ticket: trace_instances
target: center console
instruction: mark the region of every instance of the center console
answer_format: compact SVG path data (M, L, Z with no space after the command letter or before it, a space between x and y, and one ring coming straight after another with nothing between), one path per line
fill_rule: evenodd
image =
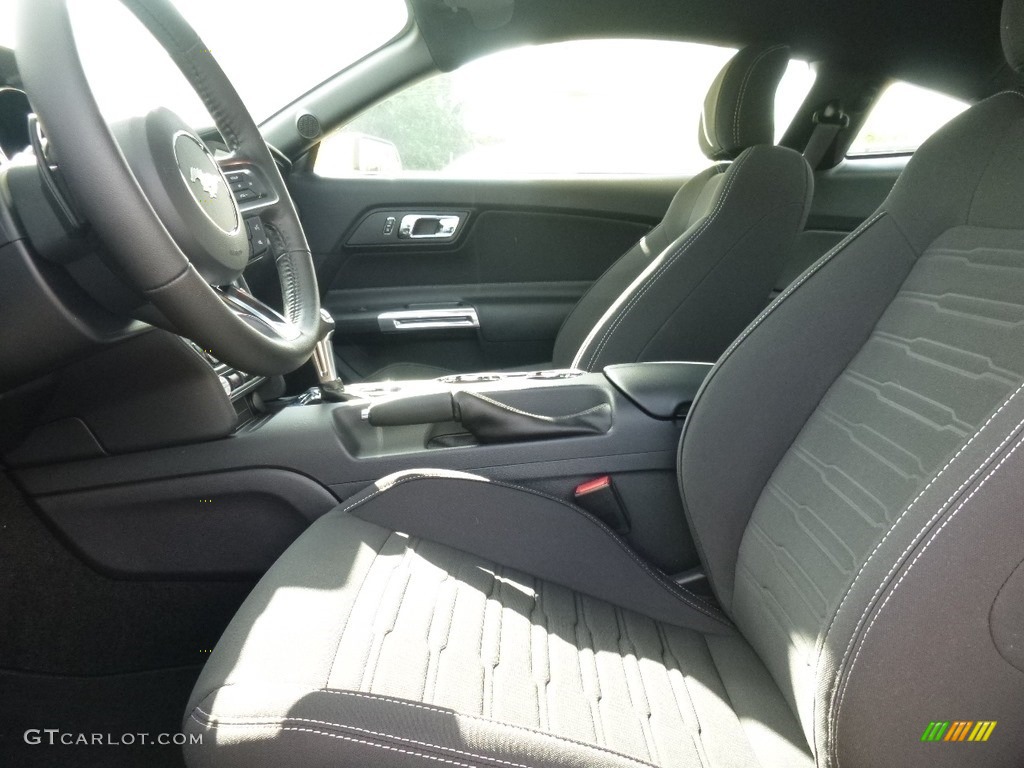
M226 438L47 465L15 468L16 476L55 528L97 569L132 578L165 578L172 572L233 577L260 573L315 518L387 474L419 467L461 470L528 486L583 505L602 498L594 513L619 530L635 550L670 574L685 571L697 562L682 513L676 481L676 452L684 414L711 366L691 363L657 363L612 367L599 374L568 370L468 374L427 381L374 383L346 387L344 402L319 402L315 392L252 416ZM160 546L154 546L153 531L159 531ZM221 385L233 397L238 388Z
M628 429L629 421L673 421L683 416L711 365L696 363L654 363L608 367L603 374L589 374L576 370L549 370L460 374L427 381L371 383L349 387L346 391L352 399L347 406L336 410L334 416L347 451L356 457L379 456L387 452L400 454L463 445L495 445L608 435L618 419L620 432ZM382 440L381 429L417 426L400 434L407 442Z

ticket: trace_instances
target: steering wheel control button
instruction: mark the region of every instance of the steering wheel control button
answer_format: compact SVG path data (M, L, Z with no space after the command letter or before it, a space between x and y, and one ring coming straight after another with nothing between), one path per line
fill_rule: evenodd
M250 243L251 251L251 259L257 259L269 250L269 240L261 219L256 217L246 219L246 226Z
M227 172L225 175L230 189L239 204L247 203L267 197L266 187L260 176L250 169L240 169Z
M228 177L230 188L235 192L239 192L245 189L250 189L253 187L254 183L253 179L240 174L233 174L236 176L241 176L240 179L233 181Z

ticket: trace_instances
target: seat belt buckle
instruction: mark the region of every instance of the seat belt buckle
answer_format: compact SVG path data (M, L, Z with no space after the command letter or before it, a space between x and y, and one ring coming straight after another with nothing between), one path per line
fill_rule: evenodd
M626 509L618 492L615 487L611 476L605 475L580 484L575 488L574 499L577 505L600 520L617 533L622 534L628 533L630 529L630 522Z

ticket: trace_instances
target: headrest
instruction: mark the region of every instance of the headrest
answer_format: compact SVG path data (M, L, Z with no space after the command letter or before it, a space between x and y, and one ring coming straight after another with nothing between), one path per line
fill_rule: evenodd
M705 100L701 121L699 138L701 149L708 158L714 160L731 160L753 145L774 143L774 123L775 93L789 62L789 47L782 45L769 46L749 46L737 52L716 77Z
M1001 37L1004 54L1008 63L1017 72L1024 70L1024 0L1004 0L1002 9L1001 26Z

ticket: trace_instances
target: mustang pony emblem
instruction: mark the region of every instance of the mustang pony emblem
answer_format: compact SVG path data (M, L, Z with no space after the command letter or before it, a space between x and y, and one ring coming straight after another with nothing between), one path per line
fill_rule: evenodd
M190 172L190 176L192 183L199 181L203 189L210 198L215 199L218 194L220 182L219 176L215 174L205 172L200 169L195 167L191 167Z

